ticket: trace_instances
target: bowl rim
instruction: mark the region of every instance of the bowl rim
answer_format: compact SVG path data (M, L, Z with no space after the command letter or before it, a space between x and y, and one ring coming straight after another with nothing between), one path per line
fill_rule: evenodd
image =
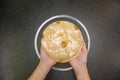
M50 21L54 19L61 18L65 18L70 19L76 22L80 25L81 25L81 26L84 30L87 36L88 43L87 48L89 53L90 45L90 37L88 32L86 28L82 22L76 18L72 16L68 15L57 15L52 17L51 17L46 20L41 24L37 30L36 35L35 33L34 44L35 50L38 57L40 60L40 54L37 46L37 42L38 36L40 32L44 25L48 23ZM62 71L67 71L72 69L72 67L64 68L52 67L53 70Z

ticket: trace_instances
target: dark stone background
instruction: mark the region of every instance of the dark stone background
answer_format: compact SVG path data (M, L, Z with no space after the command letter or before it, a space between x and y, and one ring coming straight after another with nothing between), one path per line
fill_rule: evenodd
M88 58L88 67L91 78L91 80L120 80L120 0L0 0L0 80L26 80L31 74L37 65L39 61L34 49L34 37L37 30L41 23L50 17L56 15L61 14L65 14L73 16L77 18L81 21L82 21L88 30L91 38L91 46ZM46 79L47 80L75 80L75 76L73 70L62 72L51 70L48 75Z

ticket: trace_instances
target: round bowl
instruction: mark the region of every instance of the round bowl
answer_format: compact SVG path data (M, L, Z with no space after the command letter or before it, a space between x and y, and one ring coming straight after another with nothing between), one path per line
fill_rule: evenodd
M48 25L53 22L58 21L62 21L60 20L64 21L68 21L73 23L78 26L78 27L80 30L82 34L87 47L89 53L90 45L90 37L88 32L86 28L81 21L80 22L77 18L67 15L57 15L55 16L54 16L48 19L41 24L36 33L34 41L34 45L36 53L39 59L40 59L40 51L41 41L42 33L47 26ZM59 62L55 64L52 68L54 70L61 71L65 71L73 69L72 68L69 63L70 62L64 63L59 63Z

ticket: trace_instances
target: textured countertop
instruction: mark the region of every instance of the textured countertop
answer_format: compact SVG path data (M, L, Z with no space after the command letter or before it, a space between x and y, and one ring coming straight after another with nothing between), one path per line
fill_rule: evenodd
M120 0L0 0L0 80L26 80L31 74L33 72L39 61L34 49L34 40L35 34L37 30L41 24L43 22L50 17L53 16L60 14L64 14L73 16L79 19L86 27L87 28L90 35L91 41L91 45L89 54L88 59L88 68L91 78L91 80L120 80ZM47 76L46 80L75 80L75 76L73 70L62 72L51 70Z

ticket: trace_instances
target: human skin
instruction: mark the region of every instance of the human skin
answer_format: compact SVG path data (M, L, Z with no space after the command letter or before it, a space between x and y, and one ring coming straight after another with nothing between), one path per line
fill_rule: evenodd
M90 78L87 67L87 60L88 52L86 48L85 42L83 42L83 46L80 51L79 54L76 58L71 61L70 60L70 65L71 65L75 73L76 77L77 80L90 80ZM41 59L38 65L35 70L29 78L28 80L44 80L46 76L54 64L56 64L56 62L48 57L42 48L41 48L40 52L41 50Z
M76 77L77 80L90 80L90 78L87 67L87 61L88 51L87 51L85 42L83 42L83 46L80 51L78 56L74 59L71 61L70 62L71 65L75 73Z
M46 76L54 64L56 64L56 62L48 57L42 48L41 47L40 53L41 51L41 59L38 65L32 74L29 78L28 80L44 80Z

